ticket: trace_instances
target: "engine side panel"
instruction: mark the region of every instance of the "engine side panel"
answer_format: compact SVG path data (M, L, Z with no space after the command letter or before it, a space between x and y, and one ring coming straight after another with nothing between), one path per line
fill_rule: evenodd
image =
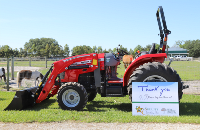
M117 56L116 58L112 53L105 53L105 66L117 66L119 63L120 59L116 60Z

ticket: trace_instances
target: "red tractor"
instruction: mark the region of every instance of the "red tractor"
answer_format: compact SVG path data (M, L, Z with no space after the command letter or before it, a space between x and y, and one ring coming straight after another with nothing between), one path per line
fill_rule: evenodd
M121 97L127 95L132 99L132 82L178 82L178 89L179 101L182 97L182 92L183 86L180 78L176 71L167 65L163 63L164 59L168 57L165 52L165 48L167 43L167 36L171 33L167 28L162 7L160 6L156 14L159 27L161 40L160 41L160 49L158 50L155 49L155 43L152 47L149 52L140 52L135 58L133 62L129 65L124 74L123 78L118 78L116 75L117 67L120 63L120 59L123 55L128 53L121 50L117 48L118 54L108 53L103 53L99 54L95 53L79 55L66 58L59 61L54 62L38 86L27 89L21 91L17 91L15 96L13 100L10 104L5 110L20 110L24 108L41 102L57 94L57 102L61 109L66 110L81 110L84 108L88 101L92 101L96 96L97 92L103 97ZM159 13L160 11L164 29L162 30L161 22L160 21Z

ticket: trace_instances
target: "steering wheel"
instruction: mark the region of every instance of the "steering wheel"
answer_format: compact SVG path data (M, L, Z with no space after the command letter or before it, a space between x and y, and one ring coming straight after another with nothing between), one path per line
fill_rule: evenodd
M124 51L125 50L119 49L117 47L117 51L119 55L119 56L123 56L127 54L128 56L128 52Z
M120 60L119 56L115 55L117 54L112 53L115 60L119 61Z
M134 58L134 59L138 58L141 53L140 51Z

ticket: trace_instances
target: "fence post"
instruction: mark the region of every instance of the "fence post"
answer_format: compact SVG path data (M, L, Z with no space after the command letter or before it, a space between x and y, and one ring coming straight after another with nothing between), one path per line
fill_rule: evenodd
M12 56L11 59L11 80L14 80L14 56Z
M9 91L9 58L7 56L7 91Z
M31 68L31 57L29 57L29 65Z
M47 57L46 55L45 59L46 69L47 67Z

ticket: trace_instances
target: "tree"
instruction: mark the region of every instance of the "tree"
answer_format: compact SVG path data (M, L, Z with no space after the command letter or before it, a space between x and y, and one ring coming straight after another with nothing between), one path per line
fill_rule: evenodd
M64 50L64 55L68 57L69 57L70 50L68 45L66 44L65 43Z
M62 46L60 44L58 47L58 56L63 57L64 57L65 53Z
M3 45L0 49L1 54L0 52L1 56L2 57L8 57L8 58L12 56L13 55L13 51L12 48L7 45Z
M134 49L134 57L136 53L139 49L140 52L143 51L143 47L141 45L137 45Z
M95 46L93 46L92 51L93 53L97 53L97 47Z
M93 50L92 49L90 46L82 45L84 46L77 46L75 47L71 50L72 52L73 57L74 55L78 55L85 54L92 53Z
M97 53L102 53L103 51L102 52L102 47L100 45L97 49Z
M26 57L27 56L27 52L22 48L19 48L19 55L17 56L22 57Z
M171 47L176 47L185 48L183 46L183 42L185 41L181 40L183 41L179 40L174 42L176 43Z
M113 48L112 52L115 53L117 53L117 49L115 48Z
M109 49L108 51L109 53L113 53L112 49Z
M160 49L160 45L155 43L155 50L156 48L158 52Z
M109 53L109 50L108 52L105 48L103 51L103 53Z
M129 53L130 55L134 55L134 51L131 49L130 48Z
M146 45L147 46L143 49L146 51L149 51L151 49L152 45L150 44Z
M16 47L13 51L13 56L15 57L19 57L19 51Z
M198 39L196 40L187 40L185 41L181 40L183 41L180 40L175 42L175 46L186 49L189 51L189 56L194 57L200 57L200 40Z
M189 40L185 41L185 42L182 47L185 49L189 50L189 56L196 57L200 57L200 40L198 39L196 40L189 41L191 40Z
M50 55L49 53L50 57L56 56L55 55L55 46L56 45L52 44L50 46Z
M37 38L35 39L30 39L28 43L27 41L24 46L24 51L26 51L27 52L29 56L56 56L58 55L58 51L56 55L56 52L53 50L57 50L55 49L60 50L57 48L53 48L57 46L58 48L59 46L58 42L54 39L50 38ZM46 49L48 43L48 46L50 46L50 50L48 52Z

